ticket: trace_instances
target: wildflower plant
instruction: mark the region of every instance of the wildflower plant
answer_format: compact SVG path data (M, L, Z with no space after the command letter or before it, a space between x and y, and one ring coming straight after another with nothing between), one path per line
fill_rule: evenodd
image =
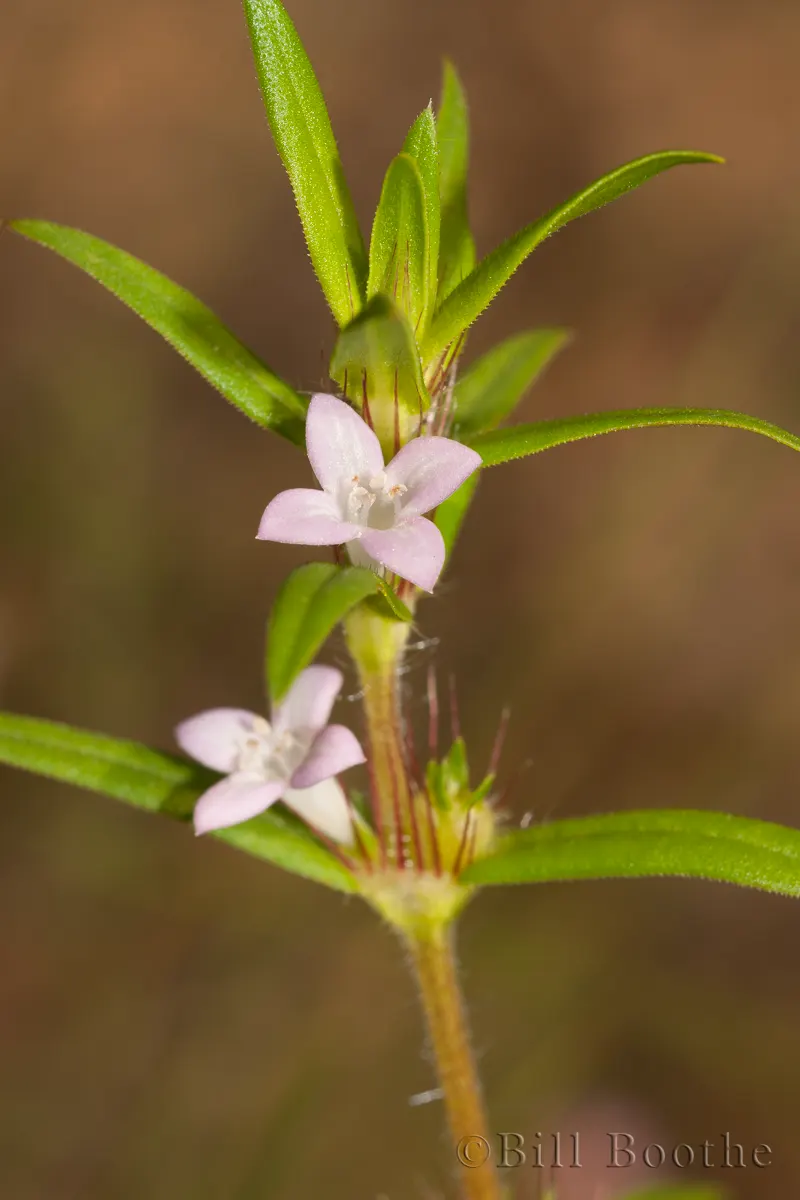
M568 340L563 329L536 329L504 341L462 372L459 367L470 327L532 251L549 235L674 166L722 161L710 154L681 150L651 153L609 172L478 260L467 208L468 116L463 88L453 67L446 63L440 105L423 109L387 170L367 247L356 219L324 100L301 41L280 0L244 0L268 121L292 186L312 263L338 330L330 366L331 392L307 398L278 377L195 297L131 255L89 234L40 220L11 220L9 229L75 263L133 309L258 428L283 439L298 462L305 449L320 487L268 495L257 538L332 549L291 573L280 589L269 619L267 684L272 719L237 709L216 709L182 721L174 736L187 757L29 717L0 713L0 762L100 792L154 813L194 822L194 828L340 893L360 896L400 935L416 972L447 1109L460 1193L471 1200L498 1200L502 1191L492 1164L457 1167L454 1145L488 1130L454 959L453 926L464 905L484 887L558 880L659 875L696 876L791 895L800 895L800 831L722 813L678 810L623 812L511 828L499 808L497 780L500 738L485 777L476 780L459 730L441 747L436 672L428 678L429 745L416 747L408 721L403 663L412 630L424 626L424 600L435 590L484 470L576 440L644 426L719 425L748 430L800 450L800 438L755 417L723 410L648 407L509 425L518 400ZM340 624L362 689L363 721L357 733L329 721L343 675L313 661ZM337 777L365 760L370 783L366 804Z

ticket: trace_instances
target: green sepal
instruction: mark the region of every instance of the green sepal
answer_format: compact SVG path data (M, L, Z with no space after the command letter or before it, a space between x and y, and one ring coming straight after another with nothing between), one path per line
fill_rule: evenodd
M376 574L375 579L379 595L374 601L385 616L387 608L389 614L395 619L405 623L412 623L414 619L413 613L385 579Z
M432 106L430 104L414 122L405 140L403 151L412 158L418 169L422 183L424 203L425 253L424 265L425 285L425 305L419 321L414 321L413 325L417 339L421 341L436 305L437 297L441 215L440 198L440 173L436 123Z
M485 884L533 883L546 881L659 876L694 877L731 883L790 896L800 895L800 830L723 813L686 810L653 810L616 813L555 821L507 834L490 854L469 866L462 875L464 883Z
M160 813L181 821L189 821L198 796L221 777L188 760L154 751L138 743L76 729L59 723L0 712L0 763L109 796L151 813ZM292 814L273 809L247 822L209 835L292 872L343 892L356 891L352 874Z
M378 580L374 573L364 568L344 567L323 563L310 563L294 570L284 582L275 600L268 623L266 672L270 697L273 703L279 703L297 677L313 660L326 640L351 609L366 597L375 595L378 590Z
M496 776L492 773L486 775L477 788L471 793L470 802L470 807L481 803L487 799L494 785Z
M314 269L338 325L346 325L361 308L367 276L366 252L345 178L322 92L297 31L279 0L244 0L261 89L272 134L290 180Z
M379 293L391 298L408 319L412 329L418 330L429 303L429 289L427 273L428 245L423 184L418 165L408 154L402 153L393 160L387 171L373 227L370 245L370 261L367 294L370 299Z
M387 458L393 457L397 431L402 445L417 428L420 417L431 404L422 374L419 356L413 332L404 314L387 296L375 295L356 319L340 333L334 348L330 369L331 376L362 415L371 422L380 440Z
M484 467L497 465L546 450L556 446L608 433L648 427L677 426L715 426L739 429L761 435L796 450L800 450L800 438L778 426L750 415L726 410L679 408L653 408L612 411L540 421L481 434L469 440L469 444L482 456Z
M442 765L438 760L430 760L427 764L425 773L426 785L428 796L434 807L440 811L446 811L449 806L443 780Z
M469 808L473 800L469 793L469 771L465 741L461 736L455 738L447 754L440 761L430 760L426 767L426 783L429 795L435 807L444 811L449 810L457 803Z
M474 268L476 259L475 244L469 227L467 189L469 154L469 122L466 98L460 79L452 63L445 59L440 104L436 120L439 156L441 215L437 304L441 303L450 293Z
M521 333L499 344L472 364L457 381L454 394L454 434L460 441L466 441L478 434L493 429L511 415L518 403L555 356L568 342L570 335L566 329L548 328Z
M678 150L654 153L625 164L597 180L543 217L518 232L480 262L468 276L449 294L435 314L423 350L423 356L426 362L435 358L454 342L485 309L519 266L543 240L570 221L600 208L665 170L678 165L696 163L718 163L724 161L717 156L699 152Z
M107 288L171 344L222 395L258 425L281 434L296 444L303 444L306 401L269 369L195 296L137 258L99 238L72 228L38 220L15 220L8 223L15 232L51 250L78 267Z

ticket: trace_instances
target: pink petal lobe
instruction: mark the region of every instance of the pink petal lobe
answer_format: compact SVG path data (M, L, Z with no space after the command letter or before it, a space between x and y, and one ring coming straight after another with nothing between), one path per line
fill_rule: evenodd
M356 476L371 478L383 471L383 456L378 439L363 419L347 404L333 396L325 394L315 394L310 402L306 426L306 441L308 456L317 479L325 490L335 494L343 481L350 481Z
M197 761L210 768L227 774L235 769L242 740L251 732L255 715L249 711L231 708L219 708L203 712L185 720L175 729L175 738L181 749Z
M257 535L257 539L304 545L338 545L359 534L359 527L341 520L339 510L333 499L324 492L311 489L290 489L280 493L270 502L263 514Z
M193 820L195 831L198 835L244 822L263 812L282 796L286 788L286 780L265 781L242 775L235 774L217 783L201 795L195 807Z
M472 449L451 439L435 436L421 436L407 443L386 467L387 485L401 484L408 490L401 499L401 509L404 516L420 515L433 509L456 490L482 463L480 455Z
M318 734L311 746L307 756L291 777L291 787L296 788L307 788L339 774L349 768L365 761L365 755L359 742L351 730L341 725L328 725Z
M274 709L273 718L276 735L289 731L301 731L317 734L326 726L331 710L343 684L343 674L335 668L319 665L315 665L305 669L296 679L279 705Z
M441 572L445 557L445 547L441 533L433 523L424 517L416 517L390 530L366 530L361 540L361 546L377 562L425 591L431 592Z
M303 789L288 789L282 798L287 805L313 827L334 840L345 845L351 845L354 840L350 810L344 791L335 779L328 779L311 787Z

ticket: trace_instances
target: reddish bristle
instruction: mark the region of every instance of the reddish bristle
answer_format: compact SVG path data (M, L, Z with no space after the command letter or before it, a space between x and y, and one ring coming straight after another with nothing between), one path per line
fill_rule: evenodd
M439 739L439 710L437 681L435 667L431 665L428 672L427 692L429 719L428 727L429 741L429 752L431 759L436 758Z
M493 745L487 772L490 775L496 775L507 733L510 719L510 709L507 705L503 710L501 716L500 721Z

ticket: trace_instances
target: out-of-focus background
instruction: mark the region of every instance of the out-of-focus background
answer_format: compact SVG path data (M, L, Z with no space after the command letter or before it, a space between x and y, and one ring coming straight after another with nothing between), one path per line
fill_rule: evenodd
M4 771L0 775L0 1195L6 1200L429 1199L446 1189L451 1158L438 1105L410 1107L409 1097L432 1086L415 997L398 947L364 907L113 802ZM468 354L534 324L570 325L577 338L522 407L526 419L604 408L682 403L743 409L800 430L800 167L800 13L784 0L539 0L292 1L290 8L322 81L360 214L367 229L385 168L414 116L438 92L441 55L455 58L472 99L474 144L471 210L481 252L606 169L646 151L677 145L723 153L729 165L675 170L538 249L475 329ZM506 770L528 763L508 804L515 816L554 817L636 806L698 806L800 824L800 460L788 450L744 433L707 429L634 432L561 449L489 474L440 595L421 611L443 669L457 673L466 734L481 765L503 704L514 707ZM0 705L170 746L176 721L212 704L260 706L263 619L282 577L308 553L253 540L265 501L299 479L301 455L248 424L132 314L73 268L7 233L0 238ZM800 1187L800 907L789 901L692 881L551 885L486 895L467 913L460 942L495 1128L521 1131L634 1129L667 1143L733 1140L773 1146L770 1169L699 1173L728 1182L741 1199L784 1200ZM237 0L41 0L4 7L0 37L0 211L74 223L127 248L197 292L280 373L305 389L324 385L332 332L262 109ZM569 1200L601 1200L632 1181L585 1169L562 1181ZM411 679L420 691L431 650L417 655ZM531 1196L533 1170L514 1179Z

